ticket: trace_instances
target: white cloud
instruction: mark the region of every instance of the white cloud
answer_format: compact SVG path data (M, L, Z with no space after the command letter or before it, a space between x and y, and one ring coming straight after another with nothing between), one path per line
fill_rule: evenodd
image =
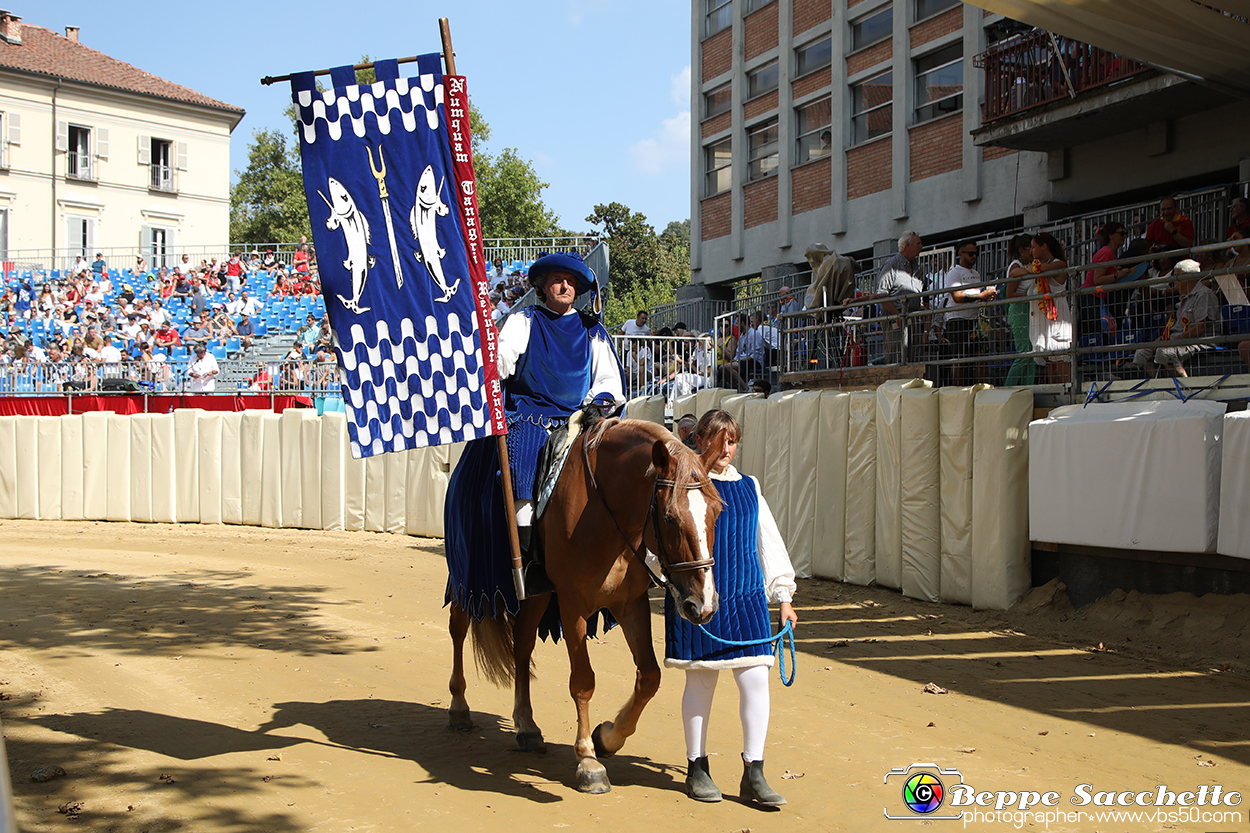
M587 13L593 12L606 6L608 0L568 0L568 18L570 23L574 26L579 26Z
M630 147L629 151L637 171L644 174L653 175L665 173L676 164L688 164L690 141L690 111L686 110L674 117L664 120L656 136L639 141Z
M690 65L686 65L678 74L672 77L672 86L671 91L674 102L680 106L689 109L690 103L691 73Z

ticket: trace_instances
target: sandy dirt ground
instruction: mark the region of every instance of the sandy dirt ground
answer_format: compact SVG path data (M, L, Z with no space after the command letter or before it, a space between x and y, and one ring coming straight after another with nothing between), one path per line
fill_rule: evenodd
M469 677L476 729L462 734L445 728L449 661L441 542L380 534L288 531L231 527L5 521L0 527L0 710L22 831L343 831L492 830L756 831L905 830L920 823L955 829L956 821L887 821L883 811L906 815L900 779L885 774L918 761L956 769L977 791L1058 792L1062 816L1017 818L1025 830L1103 831L1138 830L1247 831L1250 796L1223 821L1179 816L1100 821L1069 802L1080 783L1099 791L1196 791L1204 784L1250 793L1250 678L1243 654L1250 606L1248 597L1115 596L1074 612L1059 585L1037 589L1009 615L911 601L890 590L801 581L798 675L792 688L775 681L766 772L790 804L768 812L736 802L740 744L736 690L723 678L711 721L712 775L730 798L719 805L697 805L681 791L685 761L679 713L683 676L668 671L636 735L608 765L613 792L591 797L574 791L573 723L564 646L540 645L534 705L550 749L543 757L513 751L510 693ZM599 676L594 719L610 719L625 697L634 672L620 632L611 632L590 649ZM1016 830L1011 820L979 818L963 824L981 830ZM37 783L32 772L60 766L65 775Z

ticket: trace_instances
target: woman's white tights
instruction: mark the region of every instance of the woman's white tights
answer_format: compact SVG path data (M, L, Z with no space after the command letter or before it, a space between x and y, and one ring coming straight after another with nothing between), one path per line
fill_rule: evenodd
M743 758L748 761L762 761L770 714L769 667L762 666L732 669L739 692L739 711L743 732ZM688 759L694 760L707 755L707 727L719 672L711 669L688 669L686 673L686 683L682 701L682 712Z

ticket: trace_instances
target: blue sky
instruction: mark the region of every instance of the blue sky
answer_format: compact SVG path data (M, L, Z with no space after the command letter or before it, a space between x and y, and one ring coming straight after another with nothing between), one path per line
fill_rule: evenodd
M514 146L550 184L543 197L568 229L582 230L594 204L619 201L644 214L657 229L689 216L689 122L690 6L682 0L577 0L337 3L235 2L154 4L117 0L89 3L82 0L43 0L25 5L7 4L23 21L63 33L66 25L81 26L81 42L144 70L248 110L232 139L232 170L245 168L247 147L255 129L284 128L282 112L290 97L286 84L261 87L260 77L355 62L364 53L379 59L439 51L438 17L449 16L458 71L468 77L470 93L492 128L491 151Z

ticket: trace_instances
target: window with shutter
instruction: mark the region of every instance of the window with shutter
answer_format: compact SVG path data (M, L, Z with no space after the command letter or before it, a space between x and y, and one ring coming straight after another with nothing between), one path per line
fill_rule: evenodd
M97 130L96 151L96 155L98 159L108 159L109 153L109 139L110 133L107 128L100 128Z
M67 151L66 174L68 178L84 180L95 180L95 169L92 156L92 130L88 127L69 124L67 130Z
M61 152L68 152L68 133L69 127L67 122L63 121L56 121L55 150Z
M178 142L176 146L176 168L180 171L186 171L188 162L188 147L186 142Z
M14 113L9 115L7 128L8 130L8 141L10 145L21 145L21 114Z
M147 165L151 164L151 137L140 135L138 138L138 164L143 165Z

